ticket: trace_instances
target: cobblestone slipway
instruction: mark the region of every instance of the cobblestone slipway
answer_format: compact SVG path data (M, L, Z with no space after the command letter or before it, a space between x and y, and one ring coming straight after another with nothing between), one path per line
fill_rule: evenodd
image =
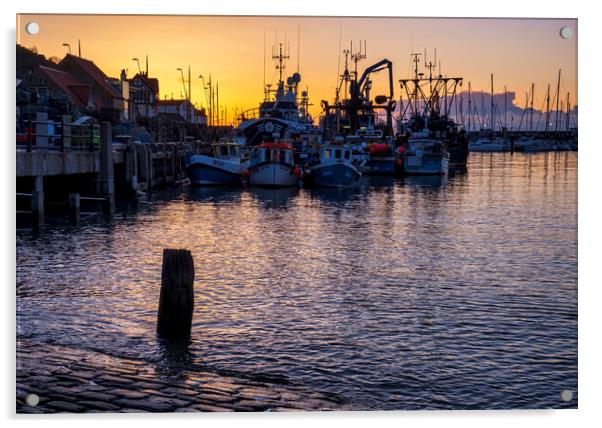
M352 410L350 406L342 402L338 397L308 390L302 387L288 384L272 383L268 381L222 375L210 371L186 370L179 373L176 380L173 376L161 376L155 367L141 361L113 357L94 352L55 346L34 344L25 339L17 339L16 406L17 413L51 413L62 412L77 413L100 412L221 412L242 411L246 412L275 411ZM40 398L36 406L28 405L27 396L34 393Z

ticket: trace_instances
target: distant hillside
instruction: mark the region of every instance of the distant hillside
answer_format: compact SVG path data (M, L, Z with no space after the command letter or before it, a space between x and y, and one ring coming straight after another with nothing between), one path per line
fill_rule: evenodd
M51 66L55 66L57 65L43 55L38 53L31 49L29 49L17 44L16 47L16 76L18 79L22 79L27 76L30 71L40 65Z

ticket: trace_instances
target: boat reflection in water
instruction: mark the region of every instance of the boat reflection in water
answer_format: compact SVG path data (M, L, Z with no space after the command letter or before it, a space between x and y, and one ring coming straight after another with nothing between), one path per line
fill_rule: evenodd
M274 188L258 187L252 186L250 190L254 198L261 202L266 208L284 208L289 207L292 200L299 192L299 187L286 187Z
M404 185L420 187L435 188L440 188L446 185L448 181L448 175L423 175L419 176L408 176L403 179Z
M196 187L191 187L187 195L187 199L196 202L233 203L239 203L241 200L241 194L242 190L240 186L233 185L229 186L218 186Z

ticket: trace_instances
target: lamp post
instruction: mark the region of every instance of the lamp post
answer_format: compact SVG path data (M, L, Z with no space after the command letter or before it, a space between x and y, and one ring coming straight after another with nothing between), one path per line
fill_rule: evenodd
M204 91L205 97L208 107L209 118L208 122L208 126L212 126L212 104L210 96L211 92L211 78L209 78L209 85L206 84L205 80L203 75L199 75L199 78L202 80L203 84Z
M71 51L70 44L68 43L62 43L62 47L63 46L68 48L68 52L71 56Z
M183 70L182 68L178 67L176 71L180 71L181 75L182 83L184 91L184 94L186 101L189 101L189 98L186 87L186 82L184 77ZM190 122L190 110L188 104L186 107L186 120Z

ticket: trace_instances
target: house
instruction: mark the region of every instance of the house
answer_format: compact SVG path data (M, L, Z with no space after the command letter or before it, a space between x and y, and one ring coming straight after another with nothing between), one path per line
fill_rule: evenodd
M129 96L131 107L134 112L135 117L154 117L157 113L157 101L159 98L159 82L157 78L149 78L145 72L142 72L137 74L129 80L130 91Z
M206 112L204 108L200 109L195 109L194 112L194 123L198 125L205 126L207 125L207 117Z
M192 123L194 122L194 113L195 109L194 105L185 99L172 99L168 100L159 100L157 103L157 110L158 114L163 115L168 114L172 116L176 114L179 115L179 120L180 120Z
M44 106L48 108L51 115L55 109L57 114L70 114L77 117L91 110L94 110L102 106L103 100L94 94L89 85L78 80L71 74L63 70L57 68L40 65L29 74L24 80L20 86L27 89L28 97L27 104L34 106Z
M78 81L89 86L93 99L102 101L99 107L95 101L95 108L118 110L121 114L121 118L125 119L127 108L126 102L127 98L119 89L115 87L110 78L92 61L68 53L58 64L59 68L70 74Z

